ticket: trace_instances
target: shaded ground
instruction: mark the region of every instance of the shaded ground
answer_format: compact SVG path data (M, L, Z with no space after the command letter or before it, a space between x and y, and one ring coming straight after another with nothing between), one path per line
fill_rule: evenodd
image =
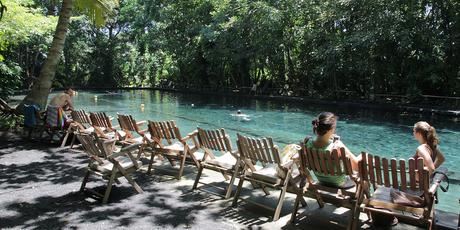
M295 225L287 224L294 198L291 194L286 199L281 220L271 223L272 212L256 206L250 202L240 201L237 209L230 206L231 200L224 200L218 195L224 193L218 188L224 186L221 175L205 171L200 190L190 191L196 174L193 167L186 168L184 180L178 181L169 175L169 166L159 164L152 176L138 171L135 179L145 192L139 195L125 181L113 188L108 204L104 205L89 195L78 192L87 162L87 158L79 149L59 148L41 142L25 142L21 138L0 132L0 228L35 229L57 229L64 228L87 229L105 229L127 227L141 229L288 229L326 229L339 229L346 224L348 210L331 206L327 206L320 211L313 200L308 200L308 210L301 214L300 219ZM260 192L252 192L247 188L243 193L243 197L251 201L261 201L270 206L274 206L278 193L274 192L268 197L259 196ZM104 182L93 176L87 186L101 191L105 189ZM414 229L416 228L400 224L393 229ZM361 227L370 228L363 214ZM454 220L450 218L451 224L455 226Z

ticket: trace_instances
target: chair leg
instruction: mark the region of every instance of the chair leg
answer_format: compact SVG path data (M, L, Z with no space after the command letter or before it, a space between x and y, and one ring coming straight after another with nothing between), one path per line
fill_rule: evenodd
M83 192L85 188L87 182L89 178L91 172L89 172L91 171L87 169L86 173L84 177L83 181L81 185L80 192Z
M154 154L152 151L151 156L147 172L148 173L149 173L150 175L151 171L153 164L155 154Z
M239 169L235 169L235 170L229 182L229 185L228 185L225 197L225 199L227 199L231 197L231 195L233 188L234 181L237 176L238 170Z
M293 209L293 211L291 215L290 223L295 223L295 221L299 205L301 199L303 195L299 194L297 194L295 202Z
M260 185L262 190L263 190L266 195L266 196L270 195L270 193L267 189L265 185L261 184Z
M277 221L279 218L284 202L284 200L287 188L287 185L285 185L282 190L278 201L277 207L276 207L273 219L273 221Z
M202 174L202 172L204 168L203 166L200 166L198 170L196 178L194 182L194 184L192 188L192 190L195 190L197 188L199 180Z
M61 148L65 146L67 140L70 133L73 132L73 126L71 125L70 124L69 128L68 128L66 133L63 139L60 148L61 146Z
M136 160L139 160L144 152L145 146L146 145L141 145L141 147L139 149L138 154L136 158ZM154 156L154 154L152 151L151 156ZM151 158L152 160L154 159L152 158Z
M300 201L302 206L303 207L307 207L308 205L305 200L303 196L302 196Z
M71 144L70 145L70 149L72 149L75 143L76 137L75 133L72 138Z
M235 207L237 206L238 199L240 195L241 189L242 191L242 187L244 180L244 176L243 174L240 178L240 180L235 194L233 199L232 206Z
M363 186L360 184L358 184L357 189L357 197L356 202L351 210L351 214L348 229L352 230L357 229L358 229L359 218L360 214L360 205L362 202L364 198L364 193Z
M138 193L143 193L143 190L141 188L134 180L130 175L123 173L124 176L128 181L134 188Z
M187 153L184 153L181 160L180 168L178 174L178 178L176 179L181 180L182 175L184 170L186 158L187 157Z
M114 169L113 168L112 173L107 184L107 186L104 196L103 200L103 204L106 204L108 200L112 187L112 185L114 181L116 174L116 170Z
M324 206L324 202L321 197L318 193L318 191L314 191L315 193L316 199L318 204L320 208L323 208Z

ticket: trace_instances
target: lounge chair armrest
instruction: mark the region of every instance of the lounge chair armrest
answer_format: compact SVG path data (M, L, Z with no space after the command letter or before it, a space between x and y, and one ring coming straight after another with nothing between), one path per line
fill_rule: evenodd
M115 143L115 142L118 140L114 138L112 139L105 139L104 137L104 142L102 142L106 145Z
M138 149L143 144L131 144L131 145L124 147L118 152L113 153L107 157L110 159L117 158L115 157L121 156L134 151Z
M241 156L239 156L239 151L238 150L234 150L229 152L237 159Z
M148 123L147 122L146 120L143 120L135 123L139 126L140 126Z
M184 143L193 138L198 134L198 130L196 130L188 134L180 140L180 141Z
M439 187L440 187L442 181L448 179L446 175L448 170L444 167L443 167L436 169L432 176L431 183L429 189L429 193L431 194L435 194L438 188Z
M145 129L138 131L143 134L145 134L148 130L149 129Z

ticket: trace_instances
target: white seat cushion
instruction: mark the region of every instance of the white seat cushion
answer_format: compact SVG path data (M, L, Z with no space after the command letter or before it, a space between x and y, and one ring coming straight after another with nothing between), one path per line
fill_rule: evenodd
M92 168L97 170L103 173L107 173L111 172L113 168L113 164L109 161L108 160L104 160L104 164L101 165L97 163L92 164L91 167ZM116 159L125 170L130 169L128 168L134 167L134 163L133 162L129 157L125 156L120 156L116 158ZM137 161L138 165L141 166L142 164L142 162L141 161Z
M257 180L268 182L273 184L277 184L281 183L282 179L278 177L277 170L277 165L275 164L268 164L264 167L256 167L257 171L253 172L248 171L248 176L249 176Z
M202 152L197 151L193 153L193 154L195 158L195 159L200 160L202 160L204 156L204 153Z
M228 169L232 169L235 165L237 161L237 159L229 152L227 152L221 156L217 157L213 159L209 159L209 158L203 163L207 164L222 167Z
M164 149L167 149L172 151L181 152L179 151L184 151L184 146L181 142L177 141L173 143L174 144L164 146ZM189 148L192 149L196 146L193 145L189 145Z

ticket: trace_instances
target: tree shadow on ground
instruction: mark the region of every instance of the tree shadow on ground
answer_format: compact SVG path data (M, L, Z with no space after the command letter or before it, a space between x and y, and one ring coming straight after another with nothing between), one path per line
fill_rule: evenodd
M65 184L76 181L81 179L84 171L83 167L87 164L88 160L84 155L78 155L70 156L67 154L59 154L59 152L45 155L40 160L24 164L16 164L4 165L2 172L0 175L0 189L17 189L32 183L41 182L48 182L54 184Z

